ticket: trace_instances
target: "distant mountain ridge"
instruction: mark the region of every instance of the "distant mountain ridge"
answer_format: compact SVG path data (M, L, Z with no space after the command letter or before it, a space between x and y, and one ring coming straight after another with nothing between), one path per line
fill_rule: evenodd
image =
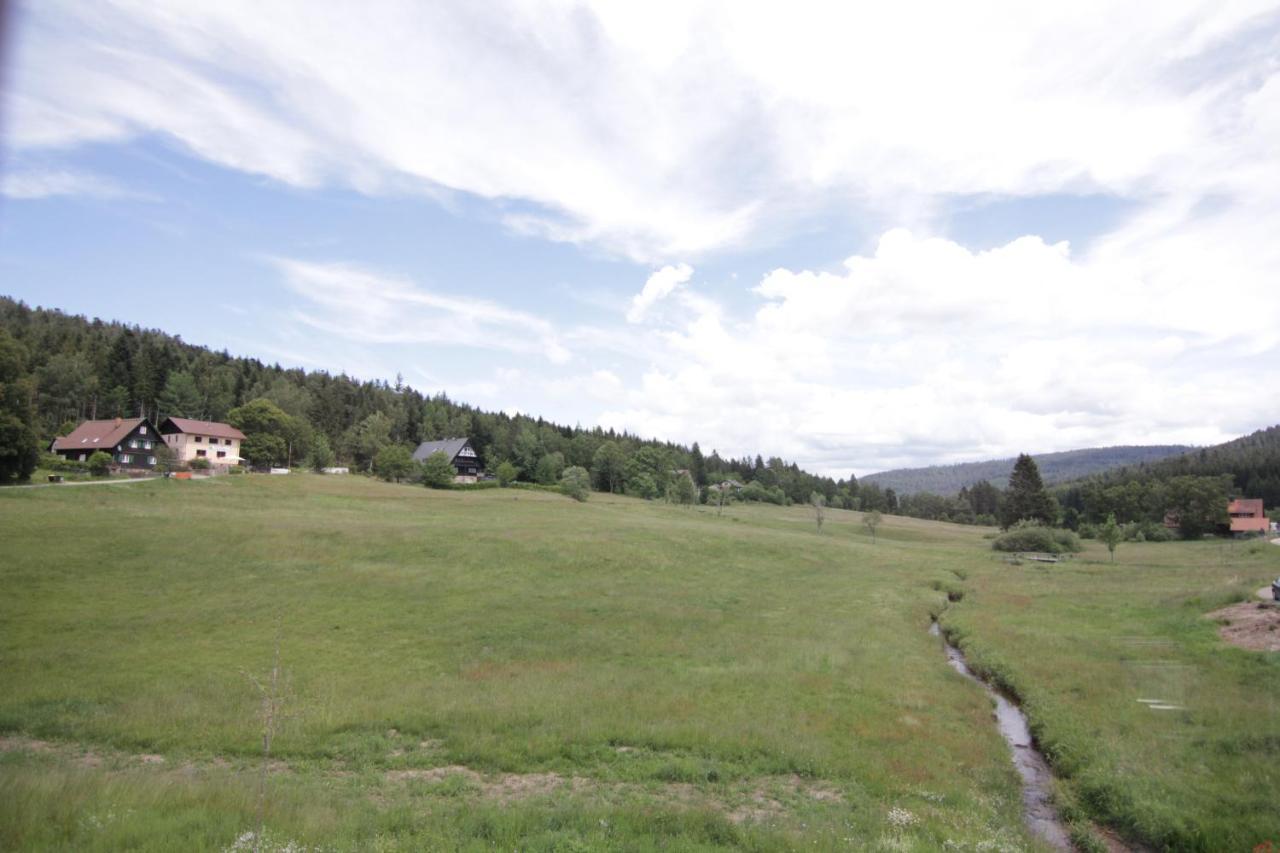
M985 479L1003 489L1017 459L1011 458L915 468L896 469L861 477L859 483L874 483L883 488L892 488L899 496L925 492L948 496ZM1192 445L1145 445L1092 448L1032 455L1047 486L1081 478L1113 468L1150 463L1196 450Z

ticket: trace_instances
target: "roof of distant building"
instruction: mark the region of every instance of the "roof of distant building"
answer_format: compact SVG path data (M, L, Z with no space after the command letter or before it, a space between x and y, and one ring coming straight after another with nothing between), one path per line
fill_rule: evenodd
M196 434L221 438L227 438L243 440L245 436L240 430L226 423L197 420L170 416L165 418L161 425L162 431L166 423L176 427L179 432L190 434Z
M92 450L99 449L110 450L141 424L146 422L146 418L136 418L126 419L116 418L109 420L93 420L83 422L67 436L55 438L52 446L52 450Z
M1264 505L1262 499L1236 499L1229 502L1228 510L1229 514L1240 513L1248 513L1255 516L1260 516L1264 514Z
M413 459L417 461L425 461L428 457L437 452L443 452L451 462L470 441L465 437L460 438L447 438L442 440L422 442L413 453Z

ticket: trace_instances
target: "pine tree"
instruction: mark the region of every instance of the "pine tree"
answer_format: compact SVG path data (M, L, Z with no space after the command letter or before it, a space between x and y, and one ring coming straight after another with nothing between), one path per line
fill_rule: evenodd
M1057 508L1055 502L1046 491L1037 465L1029 454L1020 454L1011 473L1002 516L1002 526L1007 528L1023 520L1038 521L1048 525L1057 524Z

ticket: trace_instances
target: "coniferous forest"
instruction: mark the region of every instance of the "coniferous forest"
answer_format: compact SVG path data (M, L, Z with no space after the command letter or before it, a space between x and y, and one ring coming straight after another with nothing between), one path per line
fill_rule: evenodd
M146 416L156 422L167 415L230 422L271 432L271 441L249 429L244 453L254 463L289 465L338 462L362 471L372 470L376 456L389 447L413 448L418 442L456 436L469 436L483 466L492 471L503 461L515 465L520 481L556 483L566 467L579 466L591 472L594 488L654 498L665 494L677 471L687 470L704 495L707 485L732 479L744 485L740 497L777 503L808 501L816 491L834 506L853 508L858 497L856 479L841 480L813 475L778 457L727 459L699 447L650 440L619 431L556 424L538 417L483 411L440 393L428 395L406 385L285 367L189 344L162 331L71 315L0 297L0 382L12 400L4 402L13 424L2 433L6 447L35 444L38 451L85 419ZM19 475L20 464L5 463L10 476ZM883 494L873 489L869 501L883 501Z
M439 393L429 395L403 384L288 368L191 344L162 331L70 315L0 297L0 476L8 480L30 474L42 449L85 419L146 416L155 421L170 415L235 423L248 433L243 452L254 465L342 465L374 472L379 454L405 453L420 442L454 436L469 436L485 469L495 472L502 463L521 481L553 485L570 466L587 470L594 489L651 498L674 494L678 471L687 471L706 502L709 487L732 480L735 498L781 504L810 501L818 493L832 507L881 511L937 520L1008 525L1007 485L983 480L947 496L923 491L903 495L872 481L818 477L778 457L724 458L699 446L662 442L612 430L555 424L539 417L484 411ZM1212 503L1227 495L1262 498L1268 508L1280 507L1280 425L1225 443L1137 465L1123 466L1053 487L1058 523L1071 527L1100 524L1111 514L1121 523L1155 525L1177 504Z

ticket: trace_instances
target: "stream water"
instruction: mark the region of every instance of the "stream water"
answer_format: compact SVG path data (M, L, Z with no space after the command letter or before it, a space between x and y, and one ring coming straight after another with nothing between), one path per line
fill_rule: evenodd
M973 673L968 666L961 651L943 639L947 659L952 668L981 686L995 702L997 728L1010 747L1014 764L1022 780L1022 796L1024 820L1033 834L1059 850L1073 850L1068 831L1059 818L1052 804L1052 774L1044 757L1036 750L1030 733L1027 719L1018 706ZM930 627L930 633L936 636L943 636L936 620Z

